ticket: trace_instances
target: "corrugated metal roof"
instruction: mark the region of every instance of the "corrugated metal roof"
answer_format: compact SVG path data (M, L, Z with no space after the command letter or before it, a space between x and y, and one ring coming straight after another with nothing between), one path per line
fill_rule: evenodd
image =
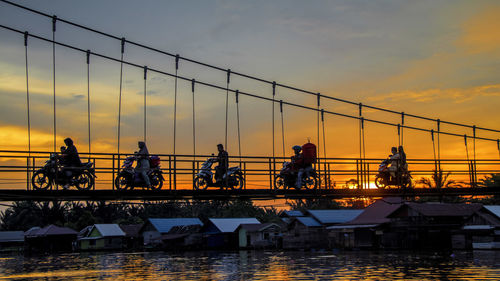
M95 228L101 233L102 237L108 237L125 236L125 234L119 226L118 224L95 224L94 227Z
M194 225L198 225L202 226L204 224L197 218L150 218L149 221L158 232L163 233L168 233L171 229L171 228L175 226Z
M370 228L375 227L378 225L376 224L368 224L366 225L336 225L327 227L328 230L337 229L348 229L365 228Z
M480 209L483 206L480 204L476 204L454 203L431 203L433 204L425 203L406 203L409 207L416 211L425 216L445 216L449 217L462 216L469 216Z
M249 232L253 232L265 230L271 226L275 226L279 228L280 228L280 226L274 223L264 223L260 224L241 224L239 227L244 229L248 231Z
M395 197L389 197L378 200L369 206L358 216L346 224L361 224L359 225L368 224L378 224L385 223L391 221L386 217L388 216L401 206L404 202L401 198Z
M290 211L286 211L282 212L285 213L283 214L289 217L295 217L304 216L304 215L301 211L297 210L292 210Z
M244 224L260 224L260 222L255 218L211 218L213 219L208 219L222 232L228 233L229 232L233 232L237 229L239 225Z
M485 205L484 208L485 208L499 218L500 218L500 205Z
M125 232L126 236L130 237L134 237L139 236L139 232L143 225L144 224L132 224L130 225L119 225L120 228Z
M0 242L23 242L24 240L24 232L22 231L0 231Z
M314 218L310 217L296 217L295 219L297 220L304 225L310 227L321 227L322 225L317 221Z
M487 230L494 229L494 227L490 225L467 225L462 227L463 230Z
M39 236L43 236L64 235L76 235L79 233L74 230L66 227L60 227L53 225L49 225L45 227L40 229L34 230L36 229L30 229L26 234L25 232L25 236L35 236L35 237Z
M318 221L322 224L326 224L345 223L352 220L362 213L364 210L344 209L340 209L338 210L308 210L307 212Z

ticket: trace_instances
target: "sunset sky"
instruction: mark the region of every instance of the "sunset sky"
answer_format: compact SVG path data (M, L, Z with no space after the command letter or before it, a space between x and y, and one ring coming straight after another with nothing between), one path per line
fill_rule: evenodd
M166 51L232 70L335 97L419 115L500 130L498 107L500 103L500 1L417 1L14 1L46 13ZM2 150L27 149L26 117L26 86L23 36L0 28L0 146ZM59 147L65 137L71 136L81 152L87 152L87 92L85 54L56 47L57 130ZM115 152L119 81L119 63L91 57L92 144L94 152ZM33 150L52 150L52 47L49 43L29 39L29 61ZM172 153L172 141L174 79L150 73L148 77L148 145L151 153ZM215 144L224 142L225 91L196 86L196 124L198 153L209 154L216 151ZM241 96L240 103L242 150L243 155L271 155L271 103ZM124 66L121 152L133 152L142 136L143 70ZM327 115L326 120L327 157L353 157L358 155L358 121ZM309 138L316 143L316 112L284 107L286 153L291 154L291 146L305 143ZM120 54L120 43L58 22L56 40L117 58ZM51 20L0 2L0 24L51 38ZM179 81L178 103L178 153L192 153L191 84ZM396 128L366 123L366 157L385 157L397 142ZM174 59L128 45L125 50L125 60L168 72L174 72ZM432 158L431 134L405 130L405 146L409 158ZM181 61L180 75L225 86L226 74ZM229 87L271 98L271 86L233 76ZM442 157L466 158L463 138L442 137ZM236 116L234 94L230 94L229 154L237 154ZM314 106L317 100L313 97L279 88L275 98ZM477 158L498 158L496 142L477 141ZM326 110L357 115L358 107L326 100L321 106ZM365 110L365 117L396 123L400 122L399 116ZM281 124L276 106L276 152L281 155ZM407 125L436 129L435 123L406 118ZM473 130L444 125L444 131L471 135ZM500 134L478 131L479 136L498 139Z

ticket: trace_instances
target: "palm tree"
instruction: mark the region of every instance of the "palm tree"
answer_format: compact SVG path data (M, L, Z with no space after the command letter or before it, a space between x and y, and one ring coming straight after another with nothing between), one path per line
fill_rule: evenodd
M433 170L433 172L430 179L428 178L423 177L419 180L417 182L424 185L425 187L430 188L460 188L464 186L462 182L457 181L448 179L451 174L451 172L444 172L444 171L440 169L438 170Z

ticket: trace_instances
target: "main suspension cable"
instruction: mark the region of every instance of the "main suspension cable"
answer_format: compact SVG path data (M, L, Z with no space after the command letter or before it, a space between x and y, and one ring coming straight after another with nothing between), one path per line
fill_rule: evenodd
M121 59L118 59L104 55L95 52L91 52L92 55L98 57L143 69L143 66ZM186 81L191 81L192 79L163 71L150 68L149 71L176 78ZM216 89L232 92L237 91L206 82L197 81L198 84ZM336 112L325 110L325 113L348 118L360 120L362 117ZM238 92L243 95L272 102L280 102L269 98L246 92L240 91ZM283 101L283 104L314 111L318 110L317 108L290 102ZM385 125L397 127L397 124L368 118L363 118L364 121ZM55 42L57 45L85 53L86 50L67 44L59 42ZM425 132L429 132L432 130L413 126L403 125L404 128ZM455 133L440 131L439 134L459 137L463 137L463 135ZM52 42L52 40L39 36L31 34L28 36L47 42ZM22 34L25 33L13 28L2 25L0 27L9 30ZM476 136L476 140L495 141L498 139L494 139Z

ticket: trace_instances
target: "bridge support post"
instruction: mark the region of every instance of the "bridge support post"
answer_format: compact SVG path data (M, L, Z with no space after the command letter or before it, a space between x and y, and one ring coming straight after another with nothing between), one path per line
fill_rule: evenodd
M272 163L272 158L269 158L269 168L268 166L269 174L269 178L270 188L271 190L274 189L274 186L272 178L273 178Z

